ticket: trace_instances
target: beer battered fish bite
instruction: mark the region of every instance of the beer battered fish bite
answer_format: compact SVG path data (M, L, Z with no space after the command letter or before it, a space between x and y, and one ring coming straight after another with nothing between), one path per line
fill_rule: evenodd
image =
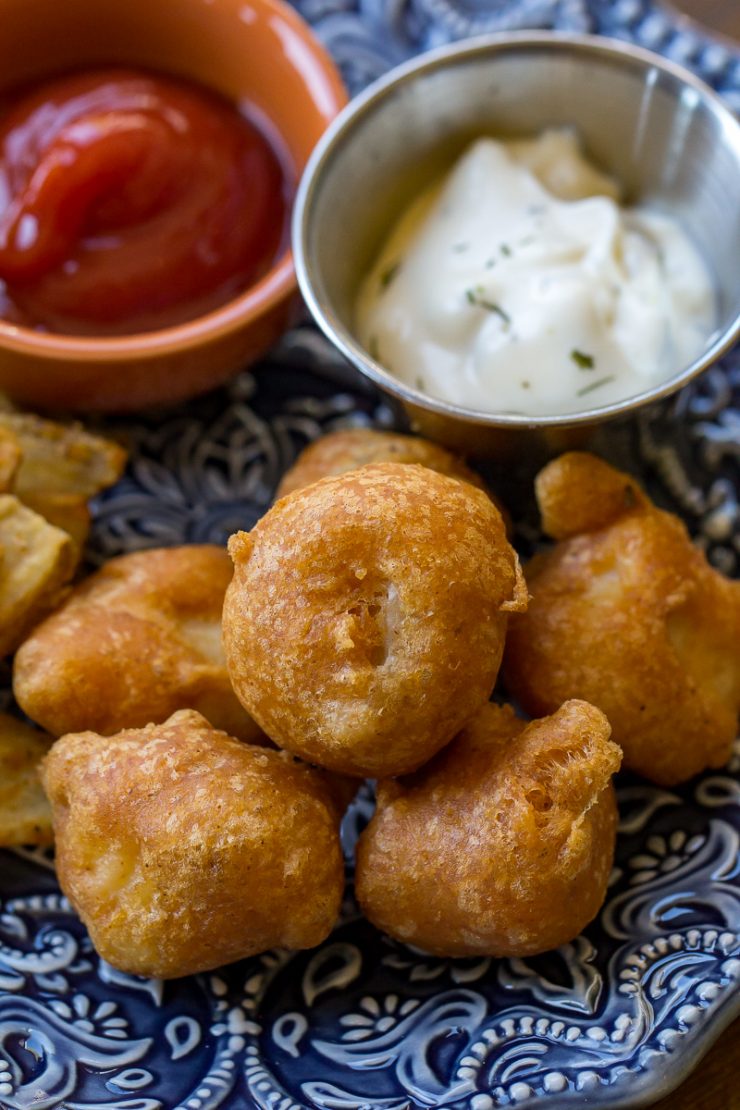
M485 489L482 478L455 455L444 448L421 437L365 428L357 428L330 433L309 444L301 453L292 467L285 473L277 491L277 497L282 497L326 477L337 475L374 463L391 462L422 465L443 474L466 481L478 488Z
M603 713L583 701L569 701L549 717L528 723L517 718L511 709L489 703L444 751L412 776L378 783L377 809L357 846L355 891L364 913L377 927L399 940L444 957L534 955L570 941L596 915L604 900L614 852L617 812L611 776L620 767L621 751L609 738L610 727Z
M309 444L300 454L291 468L286 471L276 493L279 498L324 478L342 474L369 464L389 462L423 465L439 473L466 482L487 493L502 515L508 537L513 529L509 512L501 501L488 487L480 475L468 467L461 458L439 445L421 437L367 428L355 428L327 434Z
M242 739L255 740L262 735L240 705L229 683L221 642L221 616L225 591L231 576L231 563L226 550L211 544L155 549L115 558L73 590L62 607L35 629L16 654L13 679L15 696L26 714L56 736L89 729L104 734L163 721L177 709L191 708L203 713L212 724Z
M224 641L231 682L246 709L276 743L314 764L356 776L390 776L415 769L446 745L489 697L500 665L508 611L526 607L526 590L514 551L507 542L501 516L485 493L419 465L376 464L313 484L278 501L249 534L236 533L228 545L236 568L224 608Z
M559 542L549 551L536 556L525 570L532 599L528 611L512 620L506 649L505 680L512 695L532 714L550 713L566 698L583 698L603 709L612 726L613 738L623 749L625 766L662 785L675 785L708 767L720 767L730 756L740 704L740 582L728 580L709 565L678 518L655 507L631 478L591 455L571 452L548 464L535 481L545 531Z
M212 728L198 713L181 710L163 724L122 732L105 740L91 732L64 736L54 745L42 768L43 783L52 806L56 847L56 868L61 887L89 930L97 952L115 968L138 975L172 978L207 970L275 946L300 949L318 945L330 932L338 913L345 880L339 837L340 805L323 774L301 765L286 754L246 744Z

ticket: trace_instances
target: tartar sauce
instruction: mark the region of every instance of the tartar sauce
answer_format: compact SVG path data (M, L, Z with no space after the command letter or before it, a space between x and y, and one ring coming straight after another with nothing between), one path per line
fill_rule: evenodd
M701 351L714 327L716 311L712 281L704 261L676 220L643 207L620 208L616 184L585 161L572 131L547 131L537 139L502 142L484 137L471 146L441 183L434 184L401 216L361 288L356 307L357 336L371 354L393 374L428 395L482 411L534 415L572 413L632 396L679 371Z

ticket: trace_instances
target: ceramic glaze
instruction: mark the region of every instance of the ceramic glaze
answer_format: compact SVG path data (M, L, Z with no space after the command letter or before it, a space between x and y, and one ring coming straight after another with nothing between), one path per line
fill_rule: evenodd
M48 1110L70 1106L102 1110L239 1110L279 1106L286 1110L401 1110L402 1106L484 1110L506 1105L577 1107L587 1093L593 1105L615 1110L655 1099L679 1082L738 1006L740 979L738 848L739 757L730 766L670 792L622 775L618 784L620 823L615 864L604 908L582 936L552 954L525 960L443 960L390 941L361 919L349 893L337 929L322 947L305 953L271 952L208 975L165 983L120 975L99 959L78 919L60 893L47 857L41 851L0 854L0 1108L25 1110L43 1089ZM246 374L225 390L170 414L109 423L132 446L129 472L97 505L89 555L91 563L143 547L192 542L222 542L238 527L250 528L267 508L283 473L306 443L323 433L353 426L393 427L393 413L379 397L351 385L345 364L311 327L290 331L256 379ZM681 404L654 406L600 450L614 465L646 471L660 457L666 481L650 491L686 518L716 564L734 574L732 538L740 536L740 511L731 481L731 435L739 412L728 404L731 383L740 370L737 354L682 394ZM526 555L538 541L529 475L509 470L507 490L528 490L517 499L515 543ZM343 836L350 882L353 845L373 806L365 789L344 819Z

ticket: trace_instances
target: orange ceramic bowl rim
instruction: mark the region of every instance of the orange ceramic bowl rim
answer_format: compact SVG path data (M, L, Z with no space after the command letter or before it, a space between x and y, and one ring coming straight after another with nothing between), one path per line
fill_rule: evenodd
M63 361L94 362L104 360L114 363L127 361L136 356L152 356L183 351L228 334L259 318L298 290L292 250L289 244L261 279L219 307L185 322L155 330L120 336L95 337L36 331L32 328L14 324L0 318L0 348L48 359L50 363ZM251 0L267 12L286 22L319 64L326 89L336 102L337 113L348 102L348 94L334 61L301 16L283 0ZM296 166L299 176L304 167Z

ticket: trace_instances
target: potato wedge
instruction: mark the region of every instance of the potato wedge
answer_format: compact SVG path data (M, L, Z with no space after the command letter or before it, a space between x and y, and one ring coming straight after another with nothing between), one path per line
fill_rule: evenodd
M10 430L0 425L0 492L9 492L12 488L13 482L22 458L22 448L17 436Z
M7 714L0 713L0 847L50 844L53 840L50 806L42 789L38 773L39 762L45 756L53 742L52 738Z
M79 424L60 424L29 413L0 412L0 490L12 492L26 505L71 536L80 556L91 527L88 500L120 479L126 460L125 449L118 444L87 431ZM20 456L11 476L11 484L2 485L3 467L3 443L17 442Z
M32 414L0 411L0 492L12 492L26 505L71 536L80 558L88 535L91 521L88 500L118 480L126 463L126 452L119 444L88 432L79 424L63 424L41 418Z
M74 494L86 500L114 483L120 476L126 463L126 451L119 444L88 432L78 423L64 424L51 421L26 413L0 412L0 428L17 436L22 452L22 461L15 477L13 492L23 501L27 494Z
M69 534L81 555L89 533L91 521L91 515L86 498L76 494L54 493L48 494L44 492L27 491L21 499L26 506L46 519L51 524L61 529Z
M61 598L65 585L73 575L77 559L76 547L66 532L50 524L41 516L25 506L14 495L2 494L0 498L0 657L15 650L35 624L50 612Z

